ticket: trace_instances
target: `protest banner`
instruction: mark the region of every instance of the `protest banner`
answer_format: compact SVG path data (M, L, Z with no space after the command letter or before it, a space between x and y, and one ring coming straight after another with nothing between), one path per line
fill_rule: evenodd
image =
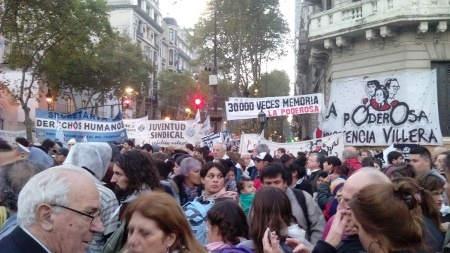
M241 134L240 151L241 154L255 149L259 142L268 145L272 156L275 156L278 148L282 148L286 149L287 153L293 153L295 157L298 152L305 152L307 155L311 152L326 152L330 156L334 156L341 157L342 153L344 149L344 134L339 134L331 135L323 138L305 141L298 142L284 143L280 143L269 141L264 139L260 140L258 134Z
M227 120L235 120L256 118L261 110L265 113L267 117L293 115L313 113L318 113L322 110L323 104L323 94L319 93L314 94L297 96L284 96L276 97L254 98L232 97L227 101L225 103Z
M13 144L15 142L15 138L19 137L23 137L26 138L26 132L25 130L21 131L12 131L0 130L0 137L4 140L8 142L9 144Z
M217 143L222 143L222 137L221 133L213 133L208 135L207 135L201 138L201 146L207 146L211 149L209 150L213 150L213 145Z
M170 145L175 145L184 146L188 143L195 144L196 132L195 128L199 128L202 126L196 125L194 128L192 120L186 121L160 120L148 120L149 130L148 143L152 144L156 144L162 147L166 147Z
M57 119L59 123L59 126L63 131L65 139L75 138L78 143L85 137L90 142L98 142L123 141L127 139L127 135L122 118L122 114L119 112L115 118L103 118L82 109L70 114L65 114L52 111L48 111L40 109L36 109L36 116L35 123L36 137L40 139L44 139L48 138L52 140L56 138L57 124Z
M141 117L143 118L135 119L125 119L123 120L127 133L129 139L134 139L134 143L137 145L141 145L145 143L149 143L149 138L150 134L149 127L149 121L147 117Z
M319 117L319 127L325 136L341 133L345 133L345 144L357 146L388 146L393 143L400 144L442 145L442 136L440 128L437 101L436 70L426 71L427 72L399 74L391 76L367 79L349 79L332 83L329 103L327 109Z

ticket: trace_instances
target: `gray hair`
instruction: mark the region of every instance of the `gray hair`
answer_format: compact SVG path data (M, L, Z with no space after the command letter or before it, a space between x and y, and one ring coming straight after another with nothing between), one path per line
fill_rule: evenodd
M36 220L36 210L38 206L44 203L55 205L68 205L68 196L70 189L69 179L76 175L82 176L89 180L93 181L94 177L86 177L87 172L82 169L74 169L73 166L66 166L62 166L54 167L37 174L30 179L23 188L19 195L18 202L18 207L17 220L19 225L23 227L27 227L33 224ZM54 212L58 212L57 208Z
M244 155L247 156L249 156L251 159L251 154L247 152L243 152L245 153L241 153L240 157L242 158Z
M342 158L344 161L351 158L357 158L358 156L358 154L356 148L352 147L347 147L343 150L342 154Z
M44 170L44 167L33 163L28 160L18 160L14 162L4 165L0 170L0 193L1 199L5 206L8 210L17 211L17 203L19 194L22 189L29 179L36 174Z
M225 144L221 142L218 142L216 143L212 146L221 145L223 150L226 151L227 151L227 148Z
M257 146L254 151L257 154L261 154L259 153L265 152L269 154L270 154L270 150L267 144L263 144L264 143L257 145Z
M183 159L180 165L179 172L180 175L188 176L189 173L197 168L201 168L202 166L201 162L196 159L192 158L193 157L190 157Z

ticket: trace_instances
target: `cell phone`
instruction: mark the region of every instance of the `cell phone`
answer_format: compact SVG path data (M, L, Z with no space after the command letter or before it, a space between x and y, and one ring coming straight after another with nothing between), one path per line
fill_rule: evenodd
M270 239L272 232L270 229L268 232L268 236L269 244L271 241L271 237Z

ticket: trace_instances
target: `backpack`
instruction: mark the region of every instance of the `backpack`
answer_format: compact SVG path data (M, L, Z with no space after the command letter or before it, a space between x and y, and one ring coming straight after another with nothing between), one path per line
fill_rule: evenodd
M306 201L304 194L302 190L292 189L299 204L304 214L306 220L307 226L306 230L305 228L306 234L306 239L310 240L309 239L311 235L311 223L309 219L309 215L307 210Z
M207 218L206 217L207 213L214 203L214 201L203 201L199 200L203 197L199 197L194 199L193 201L187 203L182 207L185 215L197 240L204 246L206 245L206 222Z

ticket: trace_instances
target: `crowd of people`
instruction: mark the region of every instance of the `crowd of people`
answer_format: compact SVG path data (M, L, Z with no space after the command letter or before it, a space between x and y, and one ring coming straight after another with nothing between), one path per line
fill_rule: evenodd
M449 205L450 187L445 187L450 179L450 151L444 147L436 147L431 151L421 146L411 148L407 162L400 150L389 152L385 166L375 158L369 150L358 151L355 147L346 147L338 157L318 152L291 154L286 149L270 150L266 144L260 144L248 153L238 153L222 143L215 143L213 147L175 146L162 147L148 144L136 147L130 139L119 145L107 143L77 143L72 139L65 145L48 139L37 145L32 145L24 138L18 137L13 144L0 140L0 252L18 252L143 253L192 252L230 253L381 252L450 252L450 209Z

